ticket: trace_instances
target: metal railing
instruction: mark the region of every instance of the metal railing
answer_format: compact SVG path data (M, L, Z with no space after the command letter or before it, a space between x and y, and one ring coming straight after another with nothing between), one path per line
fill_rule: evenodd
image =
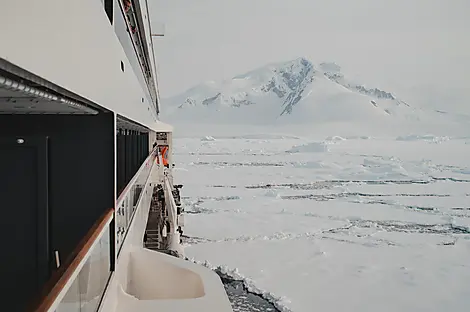
M169 176L166 173L164 178L165 184L164 188L166 203L168 214L168 219L170 227L167 231L172 234L175 233L178 226L178 222L177 207L172 193L173 189Z
M180 231L184 225L183 214L179 210L177 205L173 194L174 188L172 181L172 175L167 171L165 171L164 176L164 182L165 204L167 213L167 217L166 222L168 225L166 229L167 245L168 249L176 252L179 256L183 256L183 250L181 247L180 242L181 232Z
M157 149L155 149L144 162L118 198L116 205L116 249L118 255L129 228L137 207L142 196L142 192L151 174L152 168L158 153Z

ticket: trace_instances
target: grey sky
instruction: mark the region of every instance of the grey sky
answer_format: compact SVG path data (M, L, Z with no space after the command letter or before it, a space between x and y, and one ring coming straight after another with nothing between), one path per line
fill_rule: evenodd
M165 23L165 37L154 39L159 67L161 95L165 97L176 94L203 81L225 79L271 62L284 61L303 56L315 63L323 61L334 61L343 67L344 71L363 82L399 93L403 96L421 101L452 100L462 102L470 78L467 77L470 67L470 1L465 0L212 0L151 0L150 7L153 23ZM428 94L422 95L424 89Z

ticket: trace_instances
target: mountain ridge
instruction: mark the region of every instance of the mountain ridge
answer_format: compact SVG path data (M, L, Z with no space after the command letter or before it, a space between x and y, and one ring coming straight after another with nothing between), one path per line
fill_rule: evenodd
M369 87L364 84L354 82L346 77L341 70L341 66L333 62L323 62L315 65L303 56L289 61L268 64L226 80L218 82L210 81L195 86L180 94L170 98L164 99L164 115L171 120L186 115L196 121L200 117L207 121L215 120L231 122L237 120L256 123L282 122L346 121L355 119L365 122L375 121L379 123L393 117L401 120L418 121L423 117L421 109L412 106L394 94L376 87Z

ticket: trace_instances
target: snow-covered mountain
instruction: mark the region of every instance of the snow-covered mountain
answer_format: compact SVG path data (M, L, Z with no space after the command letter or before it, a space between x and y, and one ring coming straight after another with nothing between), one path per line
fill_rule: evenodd
M422 110L413 107L390 92L351 81L341 72L341 67L334 63L322 63L315 65L305 58L300 58L286 62L271 64L221 82L207 82L192 88L181 94L163 101L163 118L171 122L186 120L202 122L258 124L286 123L339 122L359 121L365 123L372 123L382 124L389 121L409 121L416 122L428 117Z

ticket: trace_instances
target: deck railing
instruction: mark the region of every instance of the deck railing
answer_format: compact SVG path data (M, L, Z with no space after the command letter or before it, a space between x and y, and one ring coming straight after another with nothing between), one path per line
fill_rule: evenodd
M142 191L148 180L154 163L158 153L156 148L144 162L129 183L127 187L123 190L116 203L116 246L117 254L119 255L120 250L129 228L142 194Z
M167 170L164 174L164 187L167 216L168 226L167 224L166 232L168 244L168 248L173 251L177 252L179 256L183 256L183 251L180 244L180 233L179 228L184 226L184 222L183 215L180 213L173 194L174 188L172 181L172 177Z
M168 214L168 219L170 227L167 231L172 234L176 232L177 226L178 221L176 220L178 219L177 212L177 208L174 197L172 192L173 190L172 184L170 183L170 179L167 174L166 176L165 174L165 188L164 186L166 202Z
M96 222L77 246L70 256L51 277L38 298L31 306L29 311L42 312L64 311L71 312L96 312L100 306L102 298L112 274L119 251L126 236L142 197L142 191L148 183L157 152L156 148L147 158L116 201L116 209L109 209Z
M111 256L112 252L113 230L112 222L114 218L114 209L108 209L89 231L66 262L62 264L49 280L37 302L33 305L31 310L36 312L57 311L96 311L109 279L114 261Z

